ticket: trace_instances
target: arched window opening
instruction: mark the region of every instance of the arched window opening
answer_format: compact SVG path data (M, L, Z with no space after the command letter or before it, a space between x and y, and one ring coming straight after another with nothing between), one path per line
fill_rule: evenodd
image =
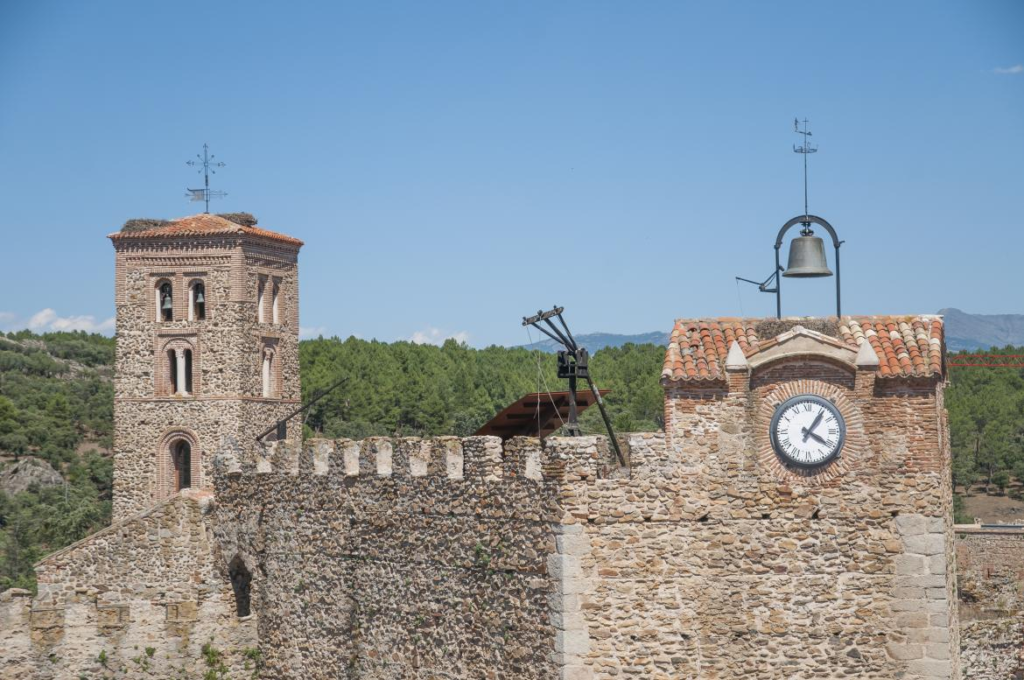
M169 381L170 394L177 394L179 391L177 361L176 353L174 349L169 349L167 352L167 361Z
M262 373L262 397L268 398L273 396L272 382L273 370L273 350L266 349L263 354Z
M173 300L172 287L169 282L164 282L159 286L158 293L158 318L162 321L168 322L173 320Z
M266 279L262 277L259 279L258 290L257 312L258 322L263 323L265 320L265 299Z
M251 611L251 574L245 565L241 557L236 555L229 566L229 573L234 593L236 608L237 617L245 617L250 615Z
M180 440L172 444L172 460L174 468L174 489L177 491L191 487L191 445L186 440Z
M272 297L272 318L274 324L280 324L280 307L279 302L280 290L280 286L276 281L273 286Z
M184 353L185 393L188 394L193 394L193 355L191 349L186 349Z
M205 285L201 282L195 282L190 289L189 304L189 320L203 320L206 318L205 307L206 303L205 290Z

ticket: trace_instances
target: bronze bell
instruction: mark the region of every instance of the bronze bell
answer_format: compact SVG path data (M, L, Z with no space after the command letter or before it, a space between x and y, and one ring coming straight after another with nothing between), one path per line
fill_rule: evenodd
M172 296L164 294L162 303L161 307L163 311L171 311L173 308L171 297Z
M824 243L822 238L814 236L812 230L806 228L801 231L801 236L794 239L791 243L787 268L782 275L786 277L798 277L807 278L832 276L833 272L828 268L824 247Z
M197 289L196 298L195 300L197 304L205 304L204 292L202 287Z

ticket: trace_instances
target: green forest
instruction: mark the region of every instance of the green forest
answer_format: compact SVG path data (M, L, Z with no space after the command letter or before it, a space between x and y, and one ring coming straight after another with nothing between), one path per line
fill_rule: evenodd
M61 474L63 485L35 485L13 495L0 490L0 587L34 588L34 561L110 523L112 469L111 465L113 338L81 333L34 334L24 331L0 335L0 481L6 467L27 456L44 460ZM518 348L491 347L476 350L450 340L441 346L320 338L299 344L304 399L344 377L347 382L309 410L305 423L306 436L348 437L471 434L502 408L528 392L565 389L556 375L555 355ZM954 456L954 480L961 493L1019 494L1024 473L1024 369L992 368L952 368L946 396ZM605 399L615 428L620 432L657 430L663 426L662 391L658 381L665 349L654 345L627 345L595 352L590 368L600 387L612 391ZM589 409L580 418L584 432L604 432L598 409ZM1024 348L1007 347L994 353L1024 354Z

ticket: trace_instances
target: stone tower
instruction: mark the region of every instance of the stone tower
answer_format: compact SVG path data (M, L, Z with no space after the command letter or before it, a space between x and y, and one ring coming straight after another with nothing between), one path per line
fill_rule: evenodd
M254 455L256 436L296 406L300 399L298 355L298 256L301 240L255 227L255 219L245 214L233 221L220 216L203 214L171 221L134 221L110 236L116 252L117 343L114 415L114 521L126 518L179 491L212 486L211 458L225 436L234 436L246 456ZM289 425L288 438L301 437L298 424Z

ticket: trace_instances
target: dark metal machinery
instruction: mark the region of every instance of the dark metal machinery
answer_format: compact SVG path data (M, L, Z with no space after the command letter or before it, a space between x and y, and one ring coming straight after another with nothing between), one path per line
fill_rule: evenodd
M579 379L585 379L598 406L609 436L610 441L620 465L625 466L626 462L618 443L600 393L589 371L589 354L586 348L578 346L562 316L564 308L556 306L548 312L539 311L535 316L523 318L523 326L532 326L565 348L557 352L558 370L558 377L569 381L569 419L565 426L567 433L571 436L580 436L581 432L577 417L577 391ZM551 318L557 318L561 325L561 329L552 322Z
M308 401L297 408L263 432L256 437L257 443L262 443L263 439L276 431L276 441L284 441L287 437L287 422L292 418L307 410L324 397L347 382L348 378L346 377L334 383L318 393Z

